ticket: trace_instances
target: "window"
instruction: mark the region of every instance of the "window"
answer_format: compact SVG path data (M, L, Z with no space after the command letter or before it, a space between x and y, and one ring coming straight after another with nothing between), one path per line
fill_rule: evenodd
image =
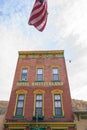
M45 91L40 89L38 89L34 91L34 108L33 119L36 119L38 116L38 119L43 120L44 116L44 97Z
M59 94L54 94L54 106L55 116L61 116L62 114L62 108L61 99L61 95Z
M27 77L28 69L27 68L24 68L22 69L21 80L25 81L26 79L27 81Z
M43 69L42 68L38 68L37 71L37 79L38 81L42 81L43 79Z
M59 80L58 72L58 68L53 68L52 71L53 77L53 81Z
M53 117L56 118L61 118L59 117L63 118L64 116L64 112L62 98L63 90L59 89L55 89L51 91L53 99Z
M42 116L42 94L36 94L36 110L35 111L38 116Z
M24 102L24 94L19 94L18 97L16 109L16 114L14 115L19 116L23 116L23 112Z
M80 116L82 120L83 119L87 120L87 115L82 115Z

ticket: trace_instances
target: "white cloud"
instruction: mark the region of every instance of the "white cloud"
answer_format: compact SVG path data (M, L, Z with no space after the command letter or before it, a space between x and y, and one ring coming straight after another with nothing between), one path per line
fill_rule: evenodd
M87 97L85 92L87 89L86 84L87 62L87 35L86 37L87 33L87 7L86 9L87 1L85 0L78 0L74 1L72 5L69 3L73 1L70 1L70 2L67 0L65 6L66 4L65 8L63 3L62 6L64 7L60 12L60 13L59 17L54 18L57 20L55 27L56 26L56 29L58 29L57 27L59 27L59 31L58 30L55 37L58 42L58 44L57 44L59 48L64 48L66 53L66 59L69 58L67 59L69 60L71 58L72 61L70 65L67 60L66 61L67 63L68 74L70 85L71 93L73 98L75 98L87 100Z
M12 85L12 83L14 76L16 64L17 63L18 51L23 50L30 50L30 49L32 50L36 48L41 44L41 42L40 38L37 44L32 44L36 42L36 38L33 37L33 40L32 38L30 39L28 38L24 35L23 34L20 30L17 30L17 28L11 28L11 29L3 27L0 27L0 43L1 41L0 50L0 59L1 63L0 64L1 68L0 73L0 84L1 88L0 95L0 99L8 100L10 93Z

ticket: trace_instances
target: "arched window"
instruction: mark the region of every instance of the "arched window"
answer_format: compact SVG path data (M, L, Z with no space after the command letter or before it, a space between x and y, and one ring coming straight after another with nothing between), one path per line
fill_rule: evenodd
M56 90L52 90L51 94L52 92L53 102L53 116L56 117L63 117L64 115L63 106L62 95L63 91L59 89L54 89Z
M16 94L16 101L14 113L14 116L19 117L23 117L24 115L25 102L27 91L25 90L20 90L16 91L17 96Z
M44 95L45 91L41 90L35 90L34 93L34 111L33 115L34 117L38 116L38 118L43 118L44 116Z

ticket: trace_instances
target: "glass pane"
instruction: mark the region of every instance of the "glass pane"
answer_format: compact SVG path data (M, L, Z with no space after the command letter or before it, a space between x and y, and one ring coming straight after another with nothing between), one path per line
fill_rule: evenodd
M42 74L38 74L37 76L37 80L42 81L43 79L43 75Z
M56 68L53 69L53 74L58 74L58 69Z
M18 100L24 100L24 95L19 95L18 98Z
M22 74L22 80L27 80L27 75L26 74Z
M27 69L22 69L22 73L27 73Z
M60 108L55 108L55 115L59 115L57 116L62 115L62 109Z
M28 79L27 78L27 74L28 70L27 69L23 69L22 71L22 75L21 79L24 80Z
M23 107L23 101L18 101L17 107L19 108Z
M42 108L36 108L36 111L38 116L42 115Z
M36 102L36 107L42 107L42 102L38 102L40 101Z
M58 80L58 74L53 74L53 80Z
M61 102L59 101L55 101L55 107L61 107Z
M41 69L37 69L37 73L40 74L44 73L43 72L42 73L43 69L39 68Z
M42 100L42 95L38 94L37 96L36 94L36 99L38 100Z
M55 97L54 96L55 100L60 100L60 95L56 94L58 95L54 95Z
M17 108L16 113L16 115L22 115L22 108Z

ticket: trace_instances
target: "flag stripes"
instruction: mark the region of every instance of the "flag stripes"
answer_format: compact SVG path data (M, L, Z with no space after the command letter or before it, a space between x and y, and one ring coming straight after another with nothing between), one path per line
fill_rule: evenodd
M40 30L38 31L43 31L46 25L47 21L48 12L47 11L47 2L48 1L44 0L40 2L40 0L36 0L33 8L31 13L30 18L28 22L29 25L34 25L32 26L36 27L36 29Z

